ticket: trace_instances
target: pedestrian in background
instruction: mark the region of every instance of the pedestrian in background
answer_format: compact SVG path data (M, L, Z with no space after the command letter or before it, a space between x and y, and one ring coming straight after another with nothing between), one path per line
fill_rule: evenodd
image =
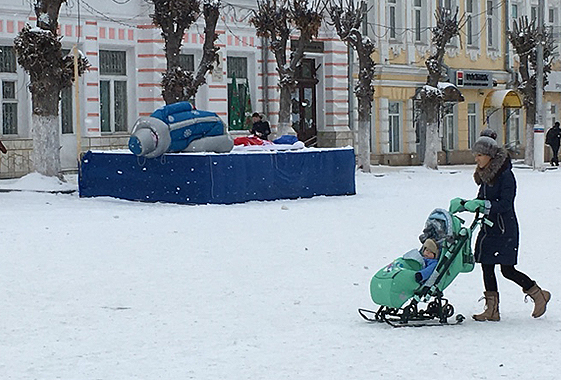
M554 126L547 131L546 138L546 144L550 146L552 151L552 157L550 161L551 166L559 166L559 162L558 155L559 150L561 141L561 131L559 122L555 122Z

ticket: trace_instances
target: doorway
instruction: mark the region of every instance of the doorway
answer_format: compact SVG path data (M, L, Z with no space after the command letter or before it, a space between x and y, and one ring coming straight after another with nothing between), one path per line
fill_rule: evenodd
M296 75L297 87L292 94L291 118L292 124L292 128L297 132L298 140L303 141L306 146L315 146L317 142L316 93L316 86L319 81L316 74L317 70L314 59L304 59L297 70Z

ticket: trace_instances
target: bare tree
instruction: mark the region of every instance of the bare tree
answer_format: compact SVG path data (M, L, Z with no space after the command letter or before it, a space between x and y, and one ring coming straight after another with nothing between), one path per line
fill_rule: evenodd
M36 28L32 28L27 24L14 39L14 46L18 62L30 76L30 83L29 87L32 99L32 115L33 159L34 170L42 175L62 178L61 173L59 123L59 106L61 89L72 86L74 79L74 56L68 55L63 57L62 51L61 38L57 33L59 13L63 0L37 0L34 5L35 12L37 19ZM89 66L87 59L81 55L78 59L78 74L82 75Z
M371 40L360 32L362 30L361 25L366 22L367 6L366 2L362 0L356 5L354 0L338 0L337 2L333 1L327 5L327 10L339 36L343 42L350 46L357 52L359 65L359 78L354 90L358 100L358 166L365 172L370 172L370 120L374 90L373 83L375 72L375 63L372 58L375 48Z
M303 58L305 46L317 35L322 21L321 0L315 0L268 0L257 0L258 7L250 21L257 30L257 35L268 39L270 48L275 56L279 77L280 97L278 131L279 135L294 133L291 127L291 94L296 87L295 73ZM296 48L291 53L289 62L287 58L287 45L290 39L292 26L300 32Z
M516 89L522 93L524 106L526 110L526 128L525 164L532 165L534 160L534 126L536 122L536 90L537 46L540 40L535 18L530 23L526 15L514 21L512 30L507 31L507 36L520 60L519 71L522 81L515 84ZM543 85L546 86L548 82L547 78L551 70L551 63L555 47L553 37L549 29L544 26L543 47Z
M460 25L458 18L458 9L454 14L448 9L438 7L436 11L436 25L432 30L432 42L435 52L425 62L428 72L427 82L419 92L421 110L423 123L420 126L426 128L425 135L426 139L424 143L425 149L425 153L423 165L428 168L433 169L437 169L438 163L438 159L437 155L440 148L438 132L440 115L444 102L452 100L463 100L460 93L455 87L451 92L448 87L446 91L439 87L439 83L443 75L443 64L446 46L452 38L459 35Z
M167 105L193 98L201 85L206 83L205 75L212 70L218 58L217 52L219 48L214 44L218 37L215 31L220 13L220 1L204 0L202 5L205 24L204 33L203 56L195 73L191 72L180 67L179 56L185 31L200 17L201 0L150 0L154 5L154 12L151 16L154 24L161 28L165 44L165 51L167 63L167 68L162 80L162 95Z

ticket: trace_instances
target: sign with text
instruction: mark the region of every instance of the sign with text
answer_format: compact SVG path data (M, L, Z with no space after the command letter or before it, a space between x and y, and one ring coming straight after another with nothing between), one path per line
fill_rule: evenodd
M493 88L493 77L491 72L482 71L464 70L453 70L451 77L455 80L455 84L457 87L472 88Z

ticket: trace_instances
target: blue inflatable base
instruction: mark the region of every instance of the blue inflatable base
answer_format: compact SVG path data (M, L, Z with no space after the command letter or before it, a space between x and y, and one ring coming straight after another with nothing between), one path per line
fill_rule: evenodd
M151 202L167 202L183 204L228 204L252 201L305 198L322 195L355 195L355 157L353 148L334 148L297 151L214 154L209 153L167 154L157 158L147 159L128 153L94 152L89 151L82 157L79 178L79 192L81 197L92 197L107 196L129 200Z

